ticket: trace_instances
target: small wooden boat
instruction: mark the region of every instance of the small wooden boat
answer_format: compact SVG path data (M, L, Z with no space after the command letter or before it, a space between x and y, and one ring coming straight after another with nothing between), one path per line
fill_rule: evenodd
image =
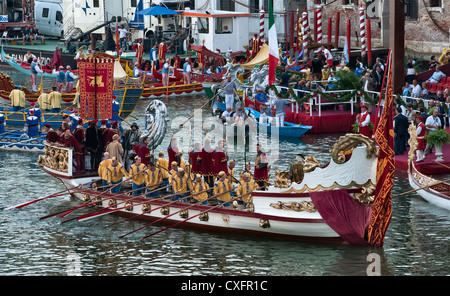
M431 204L445 209L450 210L450 182L440 181L430 176L425 175L420 172L415 166L412 160L408 172L408 177L410 185L422 198Z
M262 114L253 109L249 108L245 108L246 112L251 115L261 131L263 126L265 130L268 134L277 134L282 137L296 138L300 137L307 132L313 127L311 126L302 125L298 124L295 124L284 121L284 126L280 126L276 127L274 122L271 124L264 123L260 123L259 119Z
M408 177L410 185L422 198L432 204L445 209L450 210L450 182L440 181L419 171L414 162L415 154L418 145L416 128L411 122L411 124L408 130L410 137L408 141L410 148L408 155Z
M12 150L25 151L42 152L44 149L44 143L46 139L46 133L39 133L39 136L35 138L29 138L26 132L19 130L12 131L7 131L0 135L0 150Z

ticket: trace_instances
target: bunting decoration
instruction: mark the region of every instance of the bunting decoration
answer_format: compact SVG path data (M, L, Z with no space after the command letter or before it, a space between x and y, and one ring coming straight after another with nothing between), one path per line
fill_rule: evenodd
M385 96L385 102L381 117L377 126L375 134L375 141L379 146L375 195L368 231L368 243L376 247L383 246L385 234L390 222L392 215L391 191L394 183L395 162L394 155L393 109L393 93L391 51L389 53L387 72L387 80Z
M278 64L279 58L279 52L277 34L275 23L273 8L273 0L269 0L269 31L268 35L269 43L269 86L276 82L276 68Z
M78 62L79 80L80 92L80 116L84 119L108 119L112 118L112 106L114 66L114 59L102 59L94 58L92 59L79 59Z

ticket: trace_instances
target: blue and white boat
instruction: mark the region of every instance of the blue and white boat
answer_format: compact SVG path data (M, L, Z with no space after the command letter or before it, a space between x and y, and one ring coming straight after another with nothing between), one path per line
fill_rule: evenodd
M247 107L245 109L247 114L251 115L256 123L260 130L263 124L267 130L267 134L276 133L281 137L298 138L304 134L310 130L312 126L303 125L299 124L295 124L284 121L284 126L276 126L266 123L260 123L259 120L261 113L253 109Z
M38 137L34 138L30 138L27 133L21 130L14 130L12 131L6 131L2 134L0 134L0 150L6 150L27 151L31 151L38 152L44 150L44 143L46 139L46 133L39 133Z

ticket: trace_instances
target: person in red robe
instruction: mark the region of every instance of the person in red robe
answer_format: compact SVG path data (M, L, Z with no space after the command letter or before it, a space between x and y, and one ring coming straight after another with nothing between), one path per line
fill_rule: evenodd
M359 133L362 135L369 137L370 140L372 137L372 133L370 130L369 124L371 120L370 119L370 115L367 111L368 109L366 105L362 105L361 108L361 115L360 113L357 117L359 129Z
M78 121L78 124L73 133L73 134L76 139L80 144L82 148L84 155L85 139L85 132L83 126L83 119L80 118Z
M210 140L206 138L205 143L205 144L202 150L201 155L201 174L210 187L211 189L214 185L214 154L215 150L210 146Z
M259 187L263 188L267 187L268 179L269 181L268 166L268 160L266 155L261 148L261 147L258 143L256 147L257 153L255 159L254 180L258 183Z
M50 144L51 145L58 142L59 138L59 137L56 131L52 129L51 125L49 124L45 124L42 130L42 132L47 133L46 138L46 142Z
M426 144L425 135L427 131L425 126L423 122L423 118L421 116L417 116L415 119L417 126L417 138L418 144L416 152L416 158L417 156L416 162L422 162L424 159L424 151L426 147Z
M180 152L178 147L177 146L178 143L176 138L172 138L167 149L168 153L169 160L169 164L168 171L171 169L170 164L174 161L178 163L178 166L180 163L178 159L177 156L179 153Z
M195 143L194 145L194 149L192 149L189 153L189 161L191 165L191 167L192 173L197 174L201 174L201 157L202 151L201 144L199 143Z
M214 157L214 175L216 178L221 171L225 172L226 175L228 175L228 164L227 166L228 159L227 152L226 154L223 150L224 146L224 141L219 139L218 144L218 145L215 150Z
M141 38L139 38L137 43L135 43L132 47L132 49L136 51L136 58L139 65L139 69L141 66L144 53L144 46Z
M133 152L141 158L141 163L147 166L149 162L150 162L152 157L150 149L149 150L148 145L150 142L150 138L147 136L145 136L141 138L139 143L135 145L134 149L133 147Z
M64 147L68 147L73 148L73 165L75 169L75 175L78 175L84 173L85 169L85 164L84 155L82 150L81 145L72 134L70 130L69 128L69 130L65 130L65 131L61 139L61 143Z
M162 69L164 63L166 58L166 53L169 52L169 48L166 45L166 41L164 40L159 44L158 49L158 53L159 65L159 69Z

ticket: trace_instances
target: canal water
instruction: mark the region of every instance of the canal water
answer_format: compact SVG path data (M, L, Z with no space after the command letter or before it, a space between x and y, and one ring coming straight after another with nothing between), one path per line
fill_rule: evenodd
M164 226L153 226L123 238L118 237L141 226L143 222L131 220L105 228L123 218L108 215L84 222L73 221L62 224L60 218L38 219L44 216L77 206L79 202L66 196L47 199L19 210L6 210L11 205L45 196L64 189L62 183L43 172L37 163L39 153L0 151L0 276L62 276L66 275L129 276L301 276L362 276L378 274L389 276L450 276L449 228L449 212L429 204L413 193L393 199L393 217L386 235L384 247L377 249L356 247L340 244L283 240L195 231L178 228L172 228L148 239L142 241L138 239ZM293 141L280 140L278 157L271 163L272 169L287 170L297 153L314 156L324 165L329 159L329 152L333 144L343 134L331 134L319 135L305 134L301 140ZM167 104L170 116L166 138L156 151L162 150L166 151L171 135L181 135L180 123L206 102L207 98L204 93L168 97ZM127 121L137 122L142 130L144 126L144 110L152 99L142 99ZM411 190L406 173L396 172L393 195ZM246 153L229 149L230 157L236 159L238 172L243 168L244 159L253 161L255 154L253 150ZM0 71L9 75L19 84L28 85L28 77L20 74L2 64ZM87 213L92 209L82 209L68 217ZM202 113L203 119L211 115L211 110L205 108ZM52 80L45 80L44 85L52 85Z

